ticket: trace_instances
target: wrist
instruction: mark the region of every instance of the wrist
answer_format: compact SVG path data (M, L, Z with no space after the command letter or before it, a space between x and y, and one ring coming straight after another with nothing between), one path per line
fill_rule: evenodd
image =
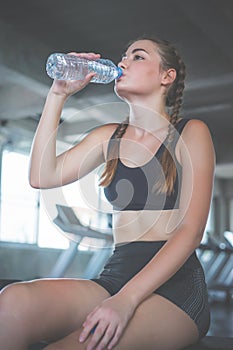
M137 307L140 303L139 299L138 299L136 294L130 291L123 287L118 293L118 294L123 300L127 302L127 305L129 305L134 309L138 308Z
M63 93L58 92L52 88L51 88L48 93L47 98L50 99L56 99L56 101L61 101L59 102L65 103L65 102L68 98L69 96Z

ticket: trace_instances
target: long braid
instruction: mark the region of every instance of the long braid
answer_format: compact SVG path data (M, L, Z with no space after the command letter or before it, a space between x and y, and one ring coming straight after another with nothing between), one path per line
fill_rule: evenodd
M179 114L183 99L184 83L185 77L186 75L185 70L185 66L183 62L175 49L172 47L173 54L176 58L178 65L176 69L177 75L176 79L171 87L169 88L168 93L166 98L168 106L173 106L172 111L170 115L170 122L168 130L168 144L165 150L162 155L161 160L161 164L164 174L165 181L160 181L156 184L155 188L159 189L160 192L166 192L170 195L174 190L174 185L176 178L176 165L174 161L174 148L172 144L176 131L175 127L179 118Z
M100 182L99 185L104 186L108 186L111 182L114 176L117 167L119 154L119 148L120 140L126 131L127 128L129 123L129 119L127 116L127 119L121 123L119 125L116 130L116 132L114 138L109 141L108 151L107 156L107 161L103 172L100 178Z
M161 58L161 69L165 71L173 67L176 71L176 79L168 89L166 97L166 106L173 107L170 116L170 122L168 130L168 135L167 139L168 143L164 151L160 160L164 175L164 180L158 181L153 188L160 192L164 192L170 194L174 191L174 184L176 180L176 165L174 161L174 151L173 142L176 131L175 127L177 123L181 106L182 105L185 75L185 65L174 47L167 41L151 37L142 36L136 40L149 40L155 43L158 52ZM110 146L108 159L103 173L101 177L101 181L100 185L104 186L108 186L111 182L115 173L118 161L119 151L119 141L124 134L128 126L129 120L127 120L118 126L114 141Z

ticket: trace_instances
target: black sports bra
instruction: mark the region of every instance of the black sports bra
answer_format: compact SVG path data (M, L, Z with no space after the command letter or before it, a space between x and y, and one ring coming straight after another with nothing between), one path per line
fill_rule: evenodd
M171 194L161 193L155 190L155 183L160 179L164 177L162 167L160 163L160 160L167 143L167 139L165 139L151 160L141 167L128 167L121 162L119 157L116 171L111 183L103 189L107 199L112 205L114 210L122 211L131 210L131 211L138 210L167 210L179 208L180 192L182 176L182 168L179 162L175 158L177 173L176 180L174 186L174 190ZM172 147L175 147L184 127L189 120L190 119L182 119L175 125L177 132L172 143ZM111 142L115 138L116 130L110 140L108 147L108 154Z

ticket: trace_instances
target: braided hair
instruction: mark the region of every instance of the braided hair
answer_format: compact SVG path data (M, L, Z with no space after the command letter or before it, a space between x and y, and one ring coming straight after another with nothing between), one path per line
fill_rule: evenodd
M183 97L183 93L185 85L184 83L186 72L185 65L178 53L175 47L167 41L158 39L149 39L156 43L161 59L161 69L165 71L173 67L176 71L176 77L175 81L171 84L167 91L166 100L166 106L171 107L170 118L170 122L168 130L168 143L162 155L161 160L161 164L164 174L165 181L160 181L156 184L156 188L161 192L166 192L170 195L174 189L174 185L176 178L176 165L174 161L174 152L175 150L172 144L176 131L175 127L177 123L179 117L179 113L182 105Z
M119 124L115 132L113 142L110 141L110 144L108 148L107 162L104 170L100 178L101 181L99 185L102 186L108 186L111 182L114 176L117 166L119 154L119 148L120 140L126 131L127 128L129 123L129 117L127 117L126 120Z
M176 71L176 78L172 84L168 88L166 94L166 106L170 108L170 123L168 129L168 134L167 139L168 143L164 151L160 160L164 175L165 180L160 180L155 184L155 188L160 192L171 194L174 189L174 185L176 178L176 165L174 161L174 147L172 147L172 142L174 139L176 129L175 129L179 116L180 109L182 104L184 87L184 82L186 74L185 69L185 65L174 46L167 41L152 37L143 36L135 40L150 40L155 44L161 59L161 69L165 71L173 67ZM119 125L116 131L114 140L116 140L109 148L109 156L104 171L101 176L101 180L100 185L104 186L108 186L111 182L115 173L118 161L119 142L126 130L130 119L128 119ZM130 42L128 46L129 47L133 42Z

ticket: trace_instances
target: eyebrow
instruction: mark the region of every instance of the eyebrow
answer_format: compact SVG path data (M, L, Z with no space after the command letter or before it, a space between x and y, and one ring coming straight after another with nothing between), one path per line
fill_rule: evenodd
M148 54L149 54L145 49L141 48L137 48L133 49L131 53L134 54L135 52L142 51ZM125 51L122 55L122 57L126 56L126 52Z
M131 52L134 53L138 51L143 51L147 53L148 55L148 52L144 49L140 48L136 48Z

